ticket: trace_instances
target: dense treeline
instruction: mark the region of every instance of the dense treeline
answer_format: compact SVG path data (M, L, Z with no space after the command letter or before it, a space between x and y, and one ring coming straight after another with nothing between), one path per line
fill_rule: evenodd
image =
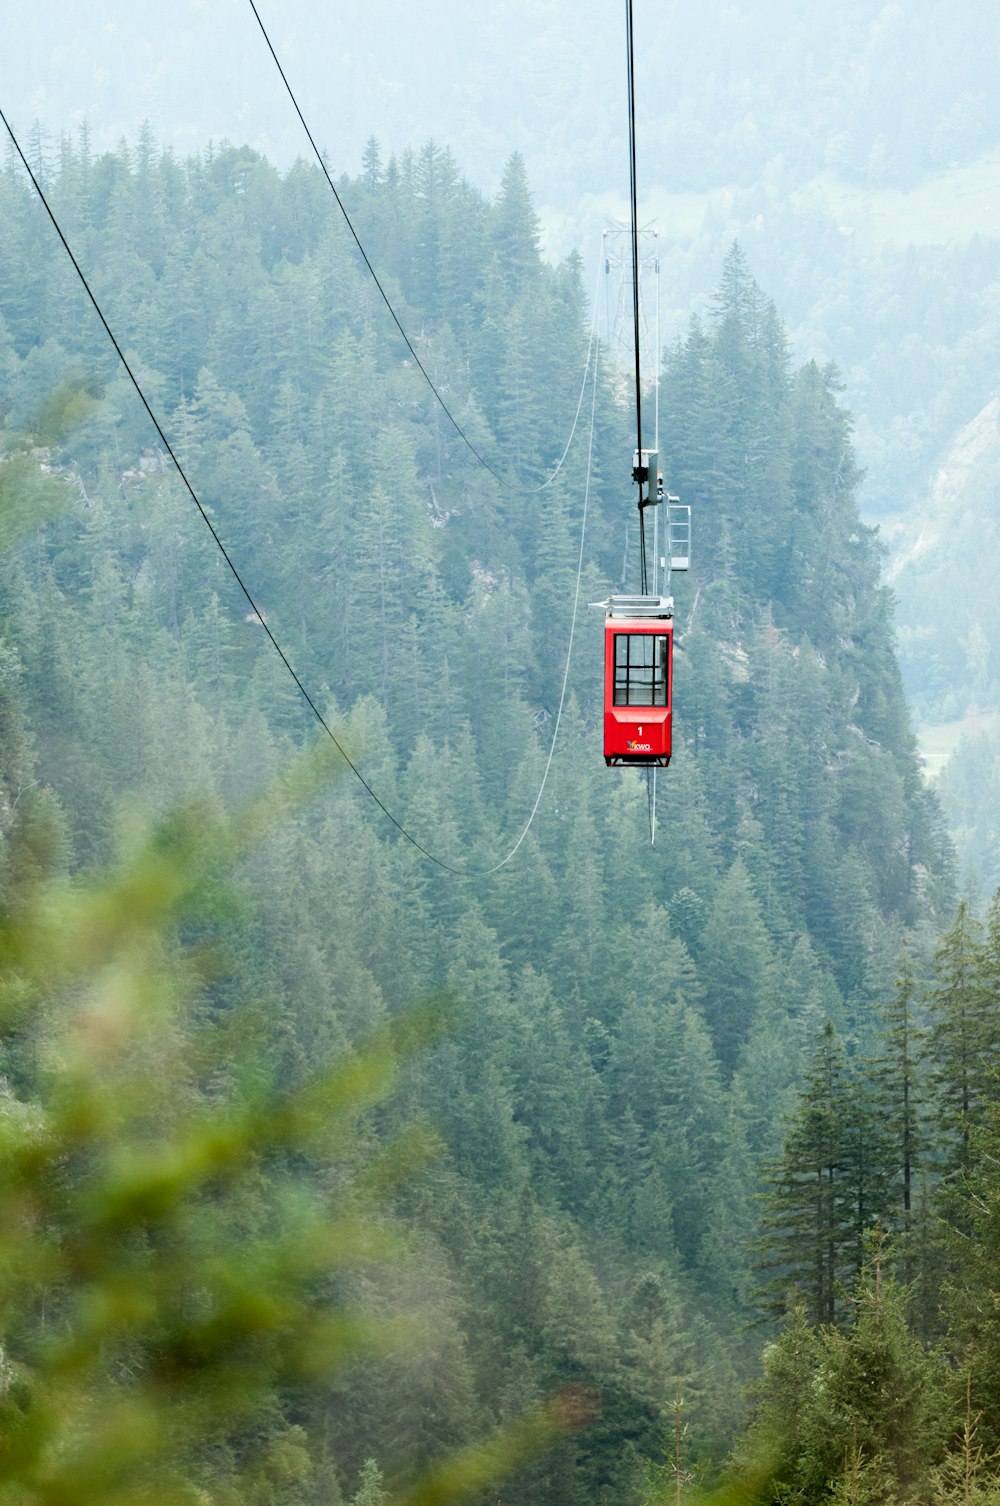
M442 1141L431 1166L390 1191L391 1212L406 1228L404 1265L342 1278L337 1295L369 1313L417 1311L422 1342L305 1388L278 1386L254 1426L213 1457L220 1479L237 1479L263 1432L297 1429L323 1470L269 1483L269 1501L378 1497L377 1467L396 1480L571 1383L598 1387L601 1418L503 1486L506 1501L625 1499L661 1457L680 1385L690 1462L719 1459L743 1414L739 1387L754 1365L752 1253L761 1169L776 1157L821 1024L828 1019L852 1060L872 1051L903 938L922 956L952 905L950 853L914 758L875 535L858 521L850 430L833 369L792 368L777 314L733 248L712 313L665 357L667 480L696 507L696 571L678 591L677 756L659 786L659 842L649 847L645 783L605 771L599 750L600 651L581 618L559 741L541 809L515 859L486 882L457 882L431 867L346 776L235 862L232 898L211 891L177 925L177 954L214 958L192 987L195 1017L245 1026L280 1090L441 989L465 1010L446 1042L408 1062L394 1103L361 1117L367 1150L427 1117ZM300 164L282 177L251 151L227 149L182 164L147 140L98 159L67 141L47 187L86 272L212 519L300 675L358 752L361 772L413 837L451 864L490 868L524 827L545 765L569 634L588 446L585 416L555 483L540 491L569 434L584 372L588 321L578 262L543 264L523 163L513 157L494 202L474 191L438 145L384 164L372 141L361 176L340 187L424 364L502 484L477 463L430 395L364 275L320 173ZM2 764L3 903L10 909L47 869L77 881L129 843L130 809L161 815L192 791L214 811L237 808L312 738L311 720L171 470L14 165L0 180L4 508L24 534L3 559ZM598 374L582 600L638 584L628 416L614 371ZM45 1097L44 1053L27 1025L4 1048L10 1094L25 1105Z
M983 927L963 900L935 950L923 981L904 954L892 996L882 1008L881 1049L873 1060L850 1063L834 1026L824 1027L779 1158L768 1169L760 1250L771 1279L757 1298L765 1311L788 1310L787 1325L766 1356L756 1419L743 1447L768 1478L762 1500L984 1501L997 1499L1000 1404L996 1306L1000 1277L996 1223L997 1165L1000 1106L996 1066L1000 1047L1000 897L996 896Z

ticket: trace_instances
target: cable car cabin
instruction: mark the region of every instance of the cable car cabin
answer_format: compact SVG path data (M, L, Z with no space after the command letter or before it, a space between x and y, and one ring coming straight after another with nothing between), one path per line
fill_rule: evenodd
M655 597L611 598L605 622L605 667L604 756L607 765L667 766L671 755L671 718L673 624L671 599Z

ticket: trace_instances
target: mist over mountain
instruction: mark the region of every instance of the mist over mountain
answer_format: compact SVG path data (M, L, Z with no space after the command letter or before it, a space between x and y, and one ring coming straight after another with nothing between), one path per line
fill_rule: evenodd
M668 344L711 296L717 266L735 239L781 308L796 355L838 365L855 421L865 515L892 523L892 538L907 552L916 540L908 528L951 444L994 395L1000 350L996 288L1000 155L992 71L1000 46L998 11L983 0L956 8L929 0L906 6L863 0L827 11L761 0L716 11L688 1L666 9L639 6L636 20L639 190L642 214L661 234L661 339ZM522 153L539 209L546 252L556 260L579 248L600 303L608 298L597 272L606 219L625 215L628 179L623 18L601 3L499 4L484 12L453 7L377 5L346 15L293 2L262 16L310 124L335 173L357 173L369 136L387 161L428 141L461 146L461 169L479 188L492 193L512 150ZM60 134L87 125L94 151L113 149L123 135L135 141L143 124L182 158L212 142L246 143L283 168L310 150L248 4L63 5L44 0L20 16L4 96L22 136L39 120L54 162ZM937 658L954 662L961 637L944 615L935 624ZM924 585L907 569L896 577L907 617L915 617ZM924 698L925 687L903 662L911 692ZM951 689L968 703L973 691L964 682Z
M727 7L722 15L686 0L667 9L636 10L637 125L646 193L657 187L702 193L717 187L752 187L778 157L797 183L829 169L861 182L909 187L928 173L974 160L997 144L991 101L997 14L982 0L955 9L933 0L908 7L867 0L809 13L785 0L759 0ZM337 170L355 171L368 134L376 134L389 154L431 138L463 145L463 166L472 179L491 189L512 149L525 153L538 201L564 211L586 195L621 189L628 169L622 131L625 51L621 16L594 0L531 6L524 0L503 0L483 14L450 6L380 4L346 15L293 2L259 12L318 138ZM19 17L7 102L18 117L37 116L55 134L89 121L96 150L115 146L120 133L134 138L144 120L180 153L199 151L207 139L245 141L284 167L303 151L302 131L280 87L249 4L151 3L136 10L105 0L92 6L44 0Z

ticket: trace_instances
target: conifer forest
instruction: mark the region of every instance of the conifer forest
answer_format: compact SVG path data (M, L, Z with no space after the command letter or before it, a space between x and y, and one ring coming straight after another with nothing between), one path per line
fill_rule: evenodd
M0 1476L11 1506L375 1506L469 1500L489 1506L658 1506L673 1502L983 1503L1000 1501L1000 910L960 898L951 843L919 761L899 672L881 540L858 514L859 467L836 367L794 361L778 310L738 243L720 266L712 304L662 353L660 446L667 487L694 508L692 569L675 579L674 758L658 778L654 845L645 772L603 765L601 623L588 604L638 588L639 533L629 474L634 437L623 374L595 336L582 258L544 261L528 170L514 152L493 196L476 189L441 143L385 158L376 138L338 189L414 350L403 344L317 165L279 170L251 149L219 145L183 161L148 133L97 155L84 129L56 146L37 134L28 155L100 307L206 514L197 510L12 151L0 176Z

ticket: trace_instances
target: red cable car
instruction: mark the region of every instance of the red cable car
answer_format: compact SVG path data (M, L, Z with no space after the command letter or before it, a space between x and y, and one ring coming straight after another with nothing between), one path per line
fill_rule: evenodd
M671 754L671 722L673 623L671 598L645 597L612 597L606 605L605 646L604 756L607 765L668 766Z

